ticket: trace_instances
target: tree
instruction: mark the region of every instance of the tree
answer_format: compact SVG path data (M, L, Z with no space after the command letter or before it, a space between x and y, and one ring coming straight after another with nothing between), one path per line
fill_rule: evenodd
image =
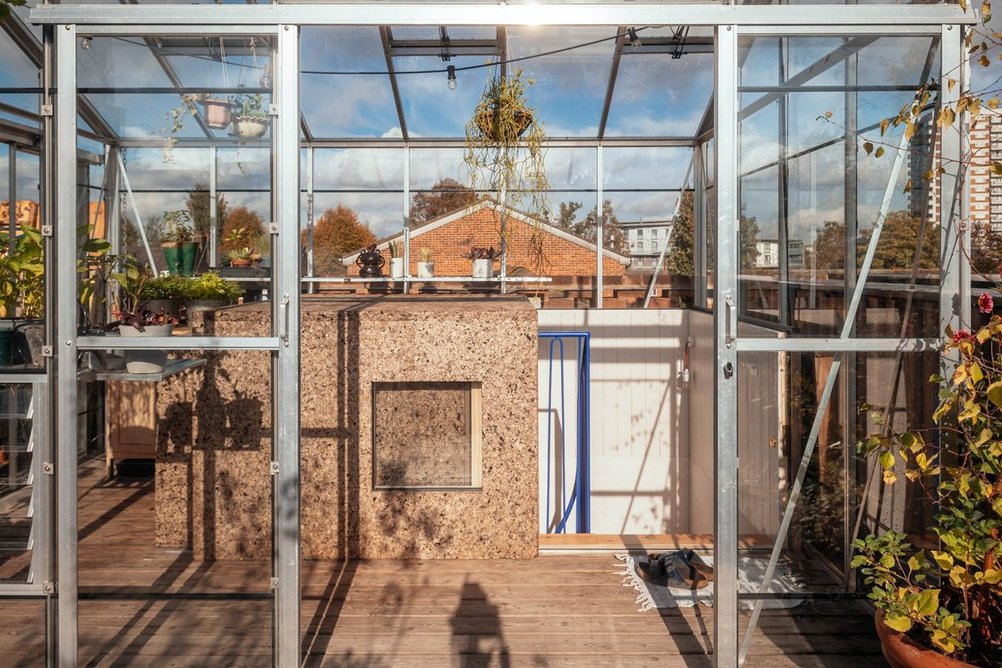
M759 254L758 245L758 239L760 231L756 217L747 217L742 214L739 221L740 239L740 271L748 271L755 268L757 263Z
M210 225L210 195L207 184L197 182L188 193L186 200L186 207L194 223L195 233L208 237ZM217 220L226 221L227 203L223 194L217 194Z
M418 192L413 196L410 211L410 219L412 224L419 225L435 219L449 213L472 205L476 200L475 193L467 187L451 178L446 178L433 185L430 192Z
M226 215L223 223L220 248L224 252L243 249L245 247L254 247L258 240L266 233L261 215L245 206L239 206L229 211Z
M837 221L826 221L823 227L816 235L813 246L813 268L820 270L844 270L845 264L845 224Z
M971 252L971 265L974 272L983 276L1000 273L999 267L1002 262L1002 232L994 230L991 223L979 222L972 227Z
M370 230L361 222L353 210L341 203L336 206L326 210L315 223L313 235L314 261L314 273L321 276L341 275L346 272L341 260L345 256L374 243L376 239ZM301 236L305 248L306 231Z
M576 219L577 212L583 205L578 202L567 202L559 204L559 214L556 220L548 219L548 223L553 225L589 242L595 243L597 236L597 227L598 217L595 207L580 221ZM629 255L629 248L627 239L613 210L610 200L604 200L602 211L603 235L603 248L613 251L622 255Z
M678 214L674 220L668 241L669 247L666 253L664 265L664 270L667 274L679 276L694 276L694 196L692 191L687 191L683 194Z

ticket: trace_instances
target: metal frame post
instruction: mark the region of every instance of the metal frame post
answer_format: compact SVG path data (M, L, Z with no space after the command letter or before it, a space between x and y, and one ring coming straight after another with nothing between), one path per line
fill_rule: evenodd
M940 164L944 170L940 177L941 238L940 313L940 332L944 332L948 325L956 329L971 321L970 288L970 267L966 260L970 246L970 228L960 210L963 191L962 156L963 113L954 123L941 128ZM946 25L942 27L940 81L951 79L961 82L960 86L944 86L940 92L940 108L951 107L955 108L966 82L963 70L962 43L963 31L960 26Z
M597 274L596 281L596 293L595 306L599 309L603 308L603 293L604 289L603 266L604 243L603 206L604 193L603 188L604 177L603 170L603 148L601 142L596 146L596 171L597 175L596 184L597 193L596 216L596 270Z
M706 202L707 192L703 154L706 144L702 143L695 145L693 151L694 191L693 210L694 241L693 258L694 274L693 278L694 298L694 304L704 309L707 304L707 282L708 278L707 263L707 238Z
M275 294L273 317L281 344L274 356L275 364L273 457L278 467L274 477L274 502L273 528L275 543L274 575L277 579L277 593L275 599L275 666L294 668L299 665L300 651L300 475L299 465L300 441L300 297L299 220L299 27L292 25L280 25L276 61L275 97L278 107L278 116L275 122L276 170L276 219L279 229L276 244L277 261L273 263Z
M738 546L738 439L736 419L738 353L735 347L737 320L738 219L739 215L738 189L737 72L737 27L729 25L716 28L714 107L715 125L717 213L716 256L716 279L714 307L714 335L716 351L716 367L714 385L717 409L714 413L715 438L714 559L715 568L714 663L718 666L735 666L738 659L738 591L737 568Z
M77 619L77 541L78 535L77 500L77 444L78 440L77 407L76 288L77 284L76 267L76 118L77 114L76 81L76 27L72 25L56 26L56 130L55 135L56 157L55 264L56 298L49 312L55 316L56 382L56 441L58 448L56 467L57 476L58 612L58 664L69 667L76 665L78 636Z
M219 230L217 191L218 165L218 154L216 146L210 146L209 151L209 236L208 242L209 250L209 267L213 269L217 267L218 258Z

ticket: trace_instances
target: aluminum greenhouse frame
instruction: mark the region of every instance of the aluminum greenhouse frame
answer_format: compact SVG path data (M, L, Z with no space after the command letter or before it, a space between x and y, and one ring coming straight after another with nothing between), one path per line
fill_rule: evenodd
M776 6L703 4L468 4L342 4L210 5L43 5L31 11L31 22L44 25L42 135L43 232L47 250L47 341L50 351L44 377L8 378L3 382L32 382L49 387L50 397L42 430L53 435L55 494L45 499L38 515L55 517L54 536L41 535L36 549L55 558L39 562L37 584L3 586L0 594L44 597L59 613L46 615L52 629L50 662L72 667L77 659L77 382L78 352L91 350L128 349L268 351L272 357L274 414L273 511L274 665L292 667L300 664L299 407L300 383L300 97L299 26L530 26L672 25L712 27L715 74L712 121L716 192L715 379L715 515L714 554L716 569L714 655L717 666L738 665L741 652L737 571L738 551L737 365L739 353L811 350L833 353L837 362L850 353L930 349L936 342L927 338L856 338L849 317L840 337L765 339L738 335L738 150L739 144L738 39L745 36L841 36L930 35L939 40L941 81L965 70L964 32L977 18L955 5ZM77 36L206 34L268 34L276 37L273 197L275 201L272 324L271 336L155 338L127 341L77 336L76 258L77 252L77 118L92 113L77 102ZM962 255L969 231L955 233L966 203L961 175L962 137L959 127L945 128L940 151L947 169L939 177L939 193L944 193L939 294L940 326L968 321L970 276ZM866 260L854 288L846 288L849 314L859 305L870 262ZM788 524L800 485L794 484L780 539ZM964 85L942 92L944 103L958 100ZM834 371L824 391L831 396Z

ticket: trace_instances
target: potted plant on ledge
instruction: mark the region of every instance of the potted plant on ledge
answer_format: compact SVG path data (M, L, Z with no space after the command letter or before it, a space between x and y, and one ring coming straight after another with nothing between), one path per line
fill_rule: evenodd
M177 320L162 309L155 312L149 308L143 297L146 286L153 278L147 268L126 260L121 273L113 275L120 288L120 302L117 315L117 321L109 324L108 328L116 328L120 336L125 338L144 337L162 337L171 336ZM126 367L129 373L138 374L158 373L163 371L167 361L167 350L129 350L126 355Z
M852 567L861 569L878 612L877 627L887 660L894 666L1002 666L1002 424L1002 318L996 315L978 331L948 331L943 353L958 362L951 379L931 378L942 386L939 406L932 417L939 427L938 435L914 431L889 435L873 434L858 446L862 452L879 458L885 484L893 484L902 466L908 479L927 487L938 509L932 529L939 541L939 550L915 549L900 532L889 531L855 540ZM978 307L986 314L993 310L991 295L983 294Z
M493 278L493 264L500 256L500 252L495 250L493 247L487 248L474 246L463 256L472 261L472 278L485 279Z

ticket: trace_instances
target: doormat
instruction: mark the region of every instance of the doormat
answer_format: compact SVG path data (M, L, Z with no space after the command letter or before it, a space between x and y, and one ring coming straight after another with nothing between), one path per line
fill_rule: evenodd
M636 604L641 612L657 608L693 607L698 603L712 607L714 591L714 583L700 589L676 588L647 583L637 572L637 562L648 562L648 555L614 555L622 562L621 569L613 572L623 577L623 586L637 590ZM739 557L738 576L740 592L747 593L759 591L768 563L768 558ZM788 566L780 562L776 567L770 592L775 593L805 593L806 589L798 582ZM802 603L803 599L789 598L763 600L763 608L770 609L792 608ZM754 607L754 600L739 600L740 609L750 610ZM707 564L712 565L712 557L702 557Z

